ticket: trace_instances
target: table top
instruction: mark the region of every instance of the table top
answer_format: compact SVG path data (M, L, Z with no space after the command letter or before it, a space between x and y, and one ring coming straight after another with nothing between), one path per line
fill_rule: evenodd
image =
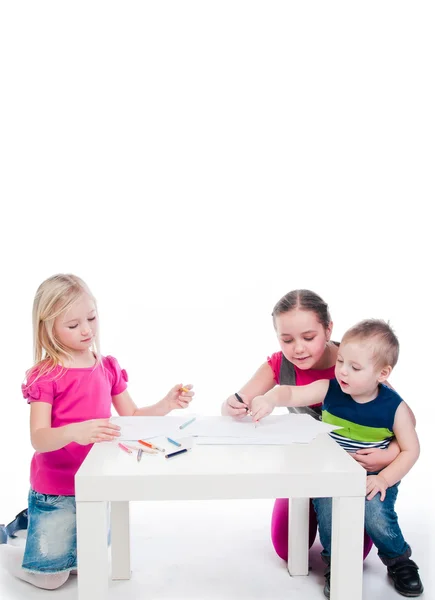
M138 463L135 455L126 454L114 443L95 444L76 475L76 501L96 501L216 499L296 497L365 496L366 471L327 434L321 434L309 444L296 444L281 446L251 445L194 445L191 451L171 459L165 459L163 454L151 455L144 454L142 461ZM177 450L166 443L167 452Z

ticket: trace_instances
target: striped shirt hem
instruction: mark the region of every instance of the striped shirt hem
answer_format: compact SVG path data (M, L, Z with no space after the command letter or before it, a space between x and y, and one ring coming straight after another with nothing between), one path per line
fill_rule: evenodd
M329 436L330 435L342 448L351 453L361 449L373 448L380 449L386 449L389 445L394 436L385 439L377 442L367 442L357 441L353 439L348 438L334 432L330 432Z

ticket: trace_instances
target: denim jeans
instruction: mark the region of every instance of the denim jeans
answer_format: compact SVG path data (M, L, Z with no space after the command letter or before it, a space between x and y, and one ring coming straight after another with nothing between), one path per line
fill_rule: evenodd
M76 511L75 496L60 496L38 493L31 488L28 499L28 515L29 519L26 543L22 567L29 572L50 574L77 569ZM110 544L110 528L108 534L108 544ZM108 508L108 518L110 513Z
M370 500L365 499L365 529L378 549L378 554L383 563L388 566L395 564L399 560L409 557L411 553L411 548L405 541L398 523L398 518L394 508L398 492L398 483L387 489L384 501L380 501L380 493ZM313 503L317 515L320 539L323 549L322 555L327 563L331 554L332 508L332 498L314 498Z
M50 574L66 571L77 568L76 527L76 505L74 496L61 496L42 494L31 489L28 498L28 515L29 519L26 543L22 567L31 572L38 572Z

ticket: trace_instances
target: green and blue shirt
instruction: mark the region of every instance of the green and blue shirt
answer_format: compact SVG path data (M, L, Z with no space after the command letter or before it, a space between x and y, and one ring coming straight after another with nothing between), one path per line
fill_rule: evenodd
M322 421L334 425L341 427L329 433L347 452L354 452L363 448L387 448L391 440L394 436L393 427L396 410L403 400L395 391L383 384L379 384L379 394L373 401L361 404L354 401L352 397L342 391L336 379L330 381L328 391L323 403L322 414Z

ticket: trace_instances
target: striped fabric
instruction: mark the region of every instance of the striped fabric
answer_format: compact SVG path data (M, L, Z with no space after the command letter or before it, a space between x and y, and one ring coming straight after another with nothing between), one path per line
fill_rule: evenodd
M360 449L365 448L375 448L386 449L394 435L379 442L366 442L356 441L349 438L345 437L334 431L330 432L330 436L339 443L342 448L351 453L355 452Z
M330 433L331 437L337 441L347 452L354 452L363 448L387 448L394 435L393 428L395 413L402 400L400 396L393 390L382 384L379 385L379 395L373 400L363 404L355 402L351 396L342 391L336 379L330 381L329 389L323 404L322 421L341 427Z

